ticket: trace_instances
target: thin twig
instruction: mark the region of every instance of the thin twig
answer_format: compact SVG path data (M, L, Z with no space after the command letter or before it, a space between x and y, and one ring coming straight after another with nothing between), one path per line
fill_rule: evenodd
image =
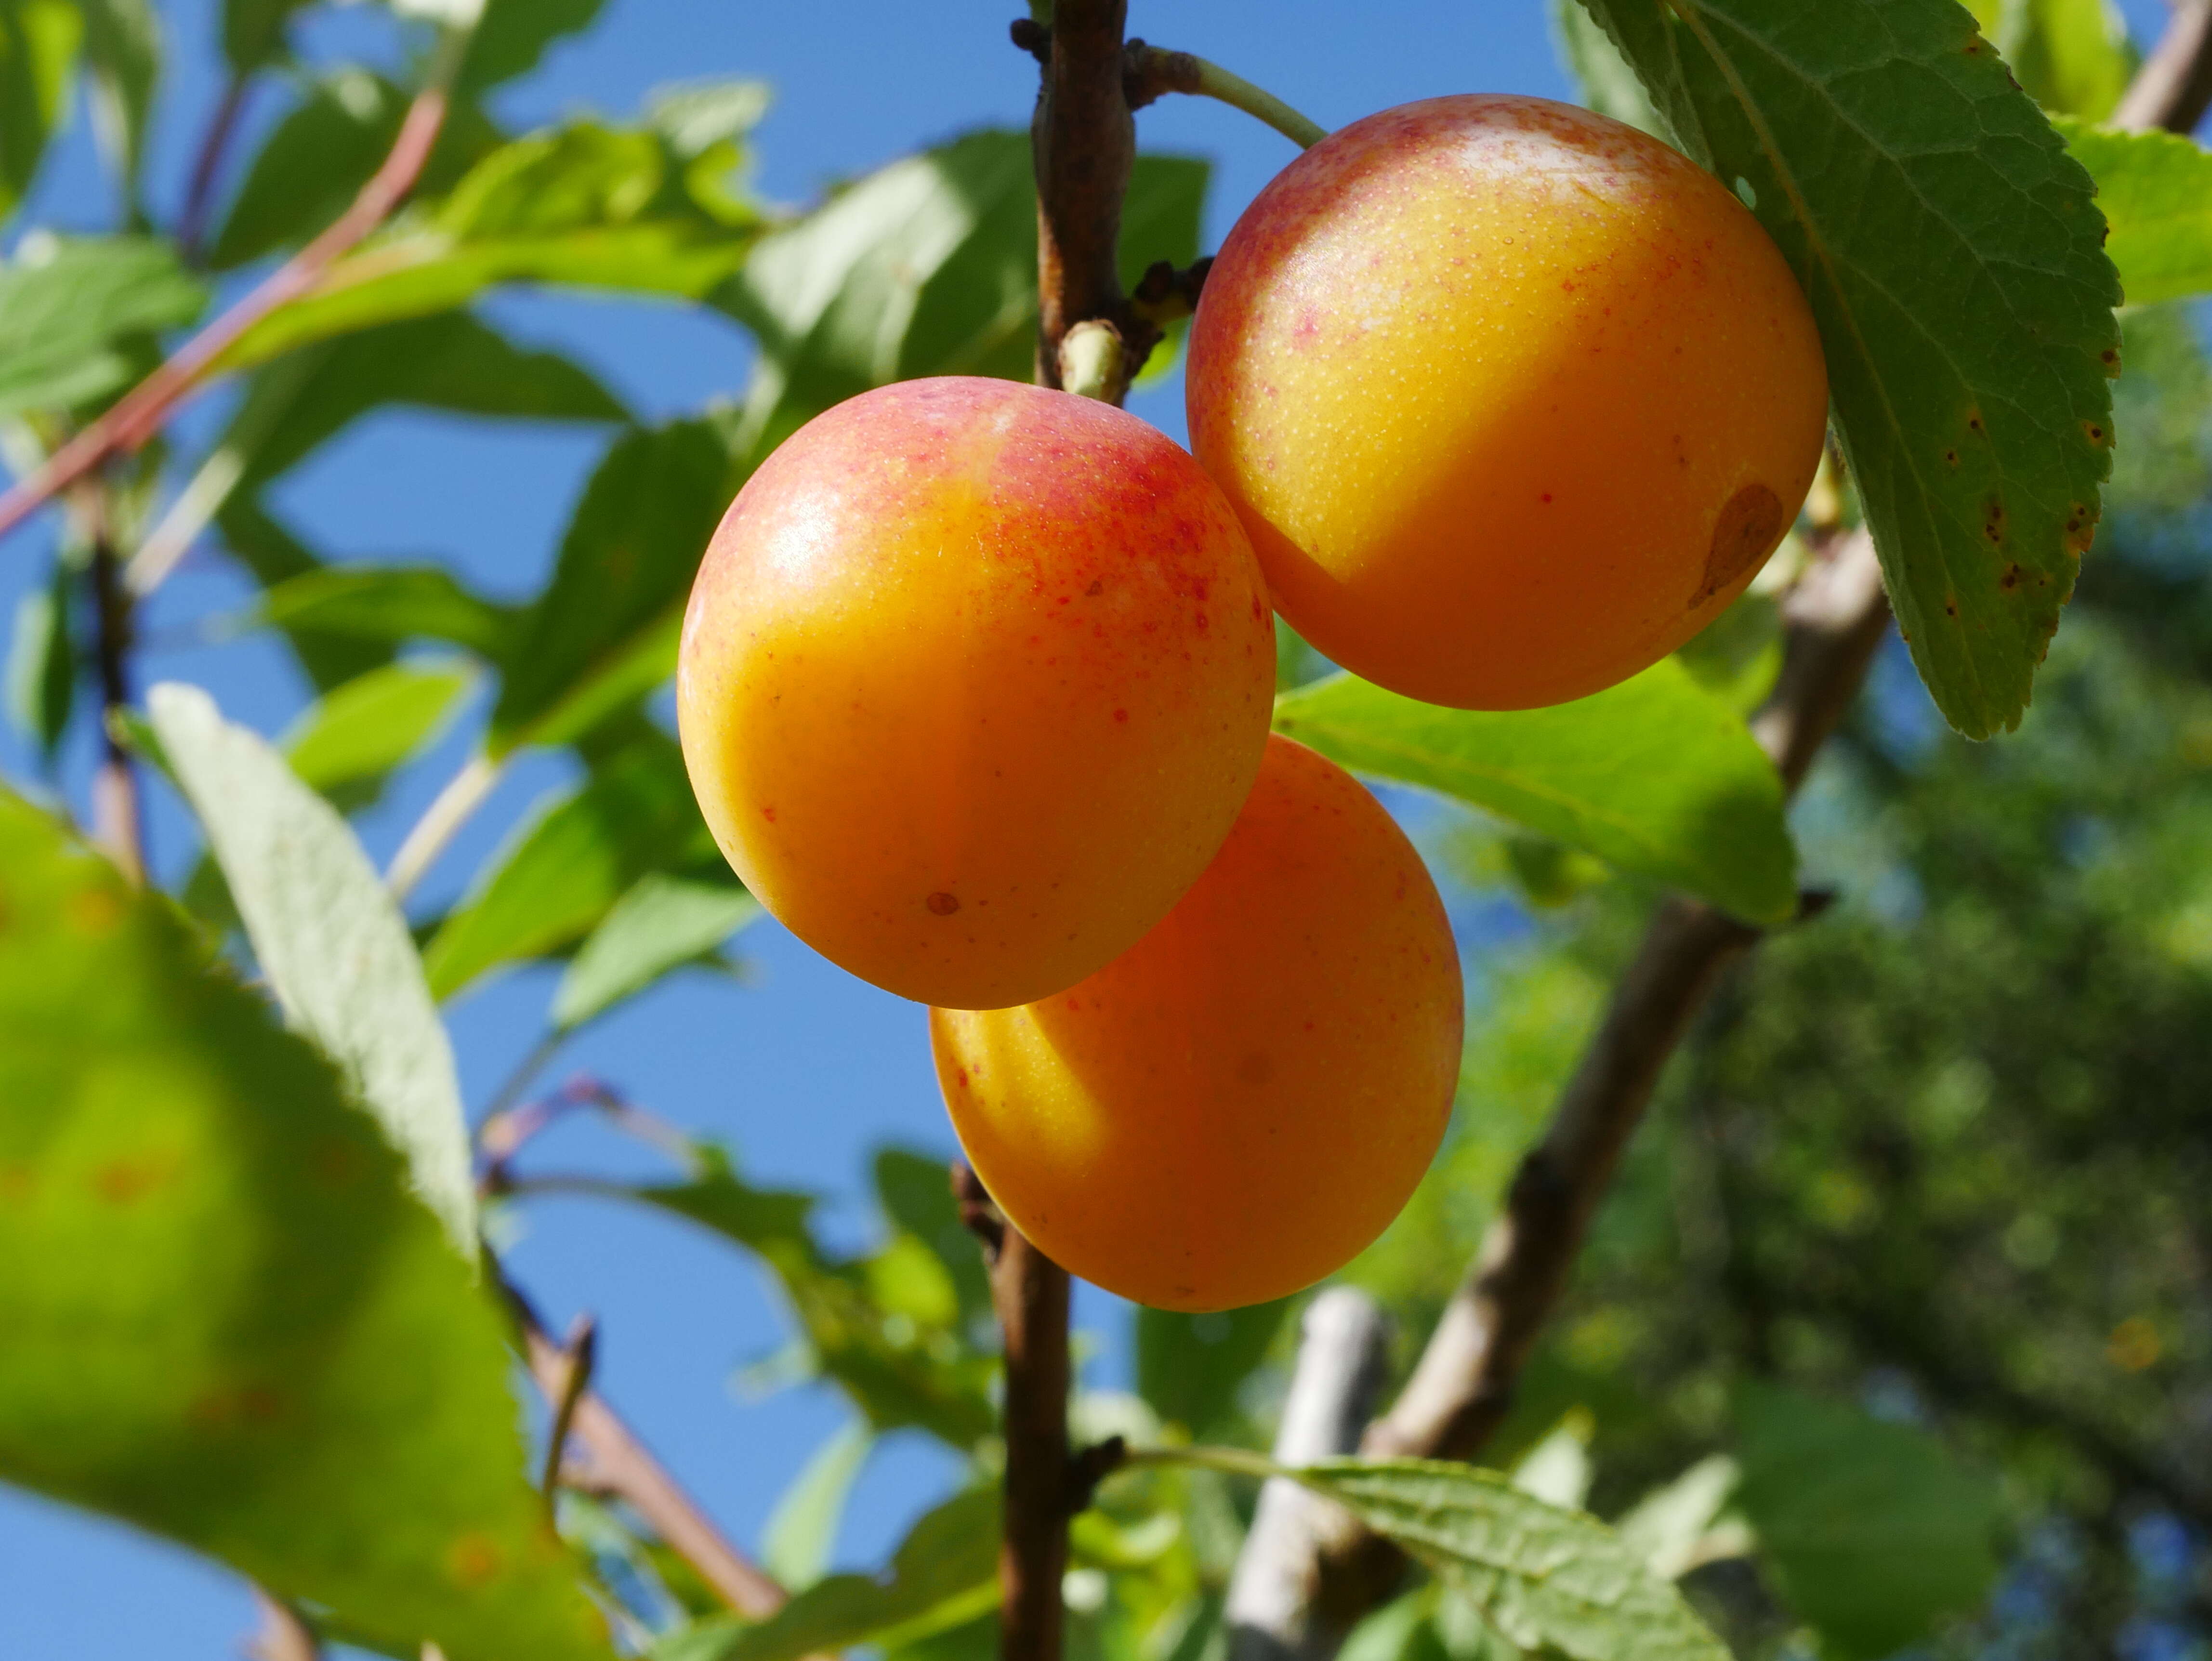
M226 313L180 348L128 394L52 456L34 474L0 495L0 536L3 536L47 501L90 475L112 457L136 451L158 432L184 398L210 374L225 353L260 321L313 288L334 263L386 220L417 180L446 119L451 83L467 45L468 31L449 30L442 36L429 79L410 104L390 154L338 219Z
M470 758L448 781L403 840L388 868L386 885L394 901L404 901L447 849L457 834L488 798L503 774L506 760L479 752Z
M234 71L206 131L196 156L185 200L177 222L176 238L185 263L197 267L203 263L203 247L222 165L241 116L251 82L248 72Z
M2183 134L2192 132L2212 105L2212 0L2180 0L2157 46L2140 67L2131 84L2108 119L2111 125L2131 131L2164 130Z
M549 1512L552 1510L558 1491L565 1455L580 1402L589 1386L596 1362L597 1325L591 1315L582 1314L574 1322L562 1351L563 1374L558 1391L547 1390L548 1401L553 1410L540 1486Z
M621 1500L639 1514L736 1612L750 1619L763 1619L788 1600L783 1587L737 1549L599 1395L587 1389L577 1394L572 1411L570 1439L580 1445L583 1457L563 1469L560 1481L580 1491ZM505 1289L522 1328L527 1364L543 1394L556 1402L567 1392L570 1374L568 1354L550 1336L526 1298L510 1284Z
M1141 108L1168 93L1207 96L1252 116L1304 149L1327 137L1328 131L1279 98L1213 63L1194 54L1154 47L1139 40L1131 40L1125 51L1125 95L1131 109Z

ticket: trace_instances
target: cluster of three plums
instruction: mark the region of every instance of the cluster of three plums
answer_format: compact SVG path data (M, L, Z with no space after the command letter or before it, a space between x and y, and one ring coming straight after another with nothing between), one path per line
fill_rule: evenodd
M1398 692L1457 708L1522 708L1583 697L1646 666L1710 622L1771 553L1810 480L1826 423L1826 383L1814 324L1787 265L1736 198L1671 149L1607 119L1536 99L1464 96L1384 111L1316 144L1261 193L1222 247L1194 323L1186 381L1194 459L1146 423L1102 403L1005 381L951 377L885 386L829 411L773 453L736 498L702 564L683 635L678 721L695 791L723 852L761 901L799 936L856 975L927 1005L944 1095L968 1157L1009 1219L1059 1263L1141 1303L1206 1311L1284 1295L1340 1268L1395 1217L1432 1157L1449 1116L1460 1059L1463 992L1445 910L1414 849L1372 796L1329 760L1270 732L1276 611L1334 661Z

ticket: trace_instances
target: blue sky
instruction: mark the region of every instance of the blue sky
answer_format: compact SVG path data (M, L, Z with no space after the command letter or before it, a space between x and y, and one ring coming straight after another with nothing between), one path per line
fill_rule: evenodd
M586 107L621 116L666 82L729 74L767 79L777 101L757 135L758 188L775 200L803 204L828 182L974 125L1026 122L1035 70L1005 37L1017 0L829 7L685 0L610 0L598 25L501 94L499 113L521 129ZM836 1196L833 1226L858 1238L866 1154L885 1141L951 1153L951 1140L929 1070L921 1011L836 970L771 924L746 935L750 985L682 977L585 1035L557 1068L589 1068L670 1119L728 1139L752 1175ZM746 1261L678 1226L574 1200L536 1204L509 1260L557 1326L586 1308L601 1319L600 1381L609 1395L749 1549L781 1491L846 1411L822 1389L744 1402L731 1384L734 1368L776 1348L785 1332L774 1299ZM333 558L434 555L499 595L521 595L539 581L604 433L388 413L362 423L285 480L281 510ZM1132 0L1131 33L1215 58L1333 127L1376 108L1446 91L1522 90L1565 96L1540 0L1474 0L1380 8L1348 0ZM0 1654L13 1661L230 1656L252 1623L244 1587L222 1570L114 1526L0 1488ZM676 307L518 295L486 309L518 339L569 352L650 418L737 393L748 367L746 338L728 323ZM210 645L197 631L244 596L217 558L201 557L163 591L148 619L144 678L199 680L234 715L274 733L303 705L303 687L278 653L253 642ZM1223 106L1173 99L1139 115L1140 143L1214 161L1206 246L1291 153L1287 142ZM155 145L154 196L167 210L220 88L215 0L161 3L171 58ZM874 1562L943 1480L948 1463L920 1439L892 1439L870 1462L838 1547L841 1563ZM534 1036L552 979L526 971L471 996L453 1014L465 1086L480 1103ZM40 179L31 217L86 230L103 228L111 206L81 119ZM456 890L520 812L566 776L557 760L521 765L432 876L431 896ZM313 13L296 36L310 59L389 58L392 36L382 15L365 7ZM468 747L466 723L363 824L372 853L383 859ZM1121 1309L1086 1288L1078 1319L1096 1335L1086 1377L1108 1386L1126 1377ZM549 1137L543 1165L644 1169L637 1156L580 1128ZM194 840L173 803L156 790L152 837L157 867L173 876ZM42 569L41 532L0 551L0 617ZM1182 438L1180 379L1139 394L1132 408ZM281 116L289 95L272 79L251 106L257 133ZM0 770L21 779L30 764L13 731L0 736ZM222 409L218 393L188 415L185 431L204 433ZM2159 0L2130 0L2138 30L2156 27Z

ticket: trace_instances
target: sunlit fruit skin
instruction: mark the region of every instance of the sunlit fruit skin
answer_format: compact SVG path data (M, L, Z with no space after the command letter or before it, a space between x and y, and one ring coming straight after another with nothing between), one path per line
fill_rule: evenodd
M1328 658L1386 687L1442 705L1499 709L1547 705L1592 693L1643 669L1696 634L1746 587L1792 522L1820 459L1828 402L1825 366L1813 318L1796 277L1752 213L1715 179L1666 145L1607 117L1530 96L1468 95L1415 102L1357 121L1313 146L1265 188L1233 228L1207 277L1190 338L1186 395L1193 449L1244 519L1284 618Z
M726 857L765 906L804 940L850 971L905 997L967 1008L1014 1005L1067 988L1134 943L1198 877L1228 832L1260 765L1273 690L1273 643L1263 580L1237 520L1186 453L1143 422L1095 400L996 380L949 378L898 384L856 397L816 419L774 452L738 494L706 552L684 622L678 680L678 724L693 789Z
M1022 1232L1070 1271L1131 1299L1167 1310L1212 1311L1272 1299L1316 1282L1350 1260L1391 1222L1429 1166L1449 1115L1461 1052L1463 999L1456 950L1437 890L1409 841L1371 795L1338 766L1287 739L1273 738L1257 783L1221 853L1176 907L1132 950L1068 991L1024 1007L981 1013L932 1010L933 1045L940 1086L965 1153L992 1196Z

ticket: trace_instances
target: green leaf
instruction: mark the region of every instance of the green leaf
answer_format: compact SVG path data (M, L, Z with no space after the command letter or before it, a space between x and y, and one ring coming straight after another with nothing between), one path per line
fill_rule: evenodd
M168 766L197 813L233 896L261 968L290 1022L333 1059L408 1162L415 1190L446 1226L462 1257L473 1264L478 1250L470 1150L451 1048L429 995L407 925L343 818L293 774L280 755L249 730L225 721L205 692L175 682L152 688L147 706Z
M609 757L574 793L546 801L487 862L483 872L431 941L423 956L432 992L442 1001L500 964L541 956L574 944L591 933L639 879L652 872L694 872L721 868L720 856L696 807L677 744L656 730Z
M654 1661L795 1661L808 1655L833 1653L862 1644L886 1649L971 1619L998 1603L997 1560L1000 1534L998 1495L987 1490L969 1490L938 1506L917 1522L896 1551L887 1579L843 1573L819 1581L763 1621L739 1628L726 1621L702 1623L655 1648Z
M1181 1424L1195 1438L1204 1438L1227 1429L1236 1412L1239 1389L1264 1360L1293 1303L1287 1299L1217 1313L1194 1316L1138 1306L1134 1311L1137 1390L1164 1421Z
M1513 1643L1526 1650L1547 1649L1575 1661L1727 1661L1729 1652L1692 1612L1671 1583L1650 1573L1638 1553L1595 1518L1548 1504L1519 1490L1500 1474L1453 1462L1329 1460L1283 1473L1335 1500L1424 1563Z
M548 46L560 38L580 32L591 25L601 9L604 0L487 0L458 76L458 85L465 91L483 88L524 74L536 67Z
M1747 1527L1722 1520L1722 1512L1732 1499L1741 1475L1739 1465L1728 1455L1713 1455L1695 1463L1672 1482L1650 1492L1614 1524L1623 1541L1640 1555L1656 1574L1674 1579L1706 1562L1748 1555L1754 1542Z
M610 1650L528 1484L501 1316L431 1217L405 1191L405 1172L370 1120L348 1102L334 1069L220 968L166 898L139 892L18 800L0 798L0 1326L9 1335L0 1379L0 1477L108 1513L223 1560L279 1595L310 1602L403 1654L434 1640L452 1661L604 1661Z
M2074 155L2096 179L2100 204L2112 228L2106 250L2118 269L2129 303L2147 304L2212 291L2212 205L2208 205L2207 189L2212 189L2212 154L2186 137L2159 131L2120 132L2061 119L2056 124Z
M1972 9L1985 33L1990 34L2025 91L2047 110L2099 121L2109 115L2126 89L2136 66L2124 21L2109 0L1981 0Z
M988 1327L994 1317L988 1273L976 1240L962 1222L958 1205L951 1191L949 1165L945 1157L896 1147L879 1147L872 1161L872 1176L878 1202L888 1220L921 1244L942 1265L953 1289L962 1332L972 1332Z
M1503 713L1450 710L1398 696L1343 674L1278 697L1274 727L1356 771L1419 787L1464 800L1637 873L1671 884L1756 922L1784 921L1796 909L1795 855L1786 826L1780 778L1732 709L1699 687L1680 663L1669 658L1608 691L1550 709Z
M364 413L389 403L488 417L612 423L628 418L623 406L594 377L556 353L519 349L487 325L466 313L452 313L371 328L288 360L255 376L217 447L237 470L236 491L250 492L282 474Z
M1679 143L1747 198L1805 286L1824 344L1837 422L1902 630L1938 706L1959 731L1978 739L2015 726L2096 523L2112 439L2109 374L2118 369L2117 287L2088 179L1960 8L1926 0L1583 0L1637 70Z
M799 1593L819 1581L827 1569L850 1491L875 1444L874 1433L863 1420L847 1422L820 1447L778 1500L763 1534L763 1566L786 1590Z
M1870 1658L1889 1654L1929 1636L1942 1616L1971 1614L1986 1596L2000 1567L1994 1548L1999 1497L1991 1479L1958 1465L1938 1439L1923 1431L1875 1420L1862 1411L1767 1386L1750 1385L1739 1396L1736 1415L1741 1482L1734 1497L1759 1536L1761 1557L1786 1603L1841 1654Z
M64 117L77 51L83 31L82 15L72 0L0 0L0 222L11 213L30 186L51 133ZM5 315L6 302L0 300L0 315Z
M38 241L0 270L0 417L32 410L74 408L118 390L134 377L137 365L121 348L131 338L190 322L198 315L206 297L201 284L181 268L171 244L149 237L116 236Z
M410 100L408 92L367 70L347 66L310 84L303 99L289 112L257 152L208 252L209 265L226 271L311 239L343 215L392 148ZM477 161L500 147L504 137L474 104L462 98L450 108L417 186L427 194L447 191Z
M1556 52L1585 106L1671 143L1671 136L1634 71L1595 18L1575 0L1547 0Z
M70 621L70 571L58 561L46 587L27 590L18 600L6 674L8 709L16 726L50 761L67 726L73 705L78 667L76 644Z
M884 167L841 192L803 220L764 239L734 281L714 296L758 336L762 353L744 409L743 447L762 454L814 414L867 387L918 376L955 374L1030 377L1036 331L1035 185L1026 133L982 130ZM1194 256L1207 168L1194 159L1139 155L1125 207L1121 258L1127 283L1158 259L1187 265Z
M282 742L285 758L298 781L325 796L361 801L371 799L386 777L441 733L459 701L477 679L467 667L393 664L380 667L328 693L302 714Z
M487 600L464 587L445 568L432 566L362 566L317 567L277 581L266 591L250 617L254 624L395 646L414 639L440 639L495 660L511 652L519 609Z
M641 992L670 971L717 951L730 937L763 915L760 904L734 881L688 880L649 872L617 900L573 958L556 990L550 1012L554 1029L565 1032L583 1025L617 1003Z
M568 743L605 715L645 695L672 673L682 615L696 567L738 481L723 435L708 422L687 421L625 435L612 447L592 477L563 538L553 576L522 621L487 740L495 755L526 743Z
M731 143L716 144L705 155L687 155L659 129L627 130L585 122L512 142L484 155L443 200L368 240L332 267L313 290L260 321L224 355L219 368L243 368L320 340L380 324L445 312L466 304L489 286L510 282L547 283L692 299L702 298L738 268L760 232L760 214L725 188L739 154Z
M149 0L79 0L84 22L83 54L90 87L90 103L96 136L107 161L123 182L126 196L135 202L152 102L160 74L161 44L160 24Z
M286 53L285 32L292 14L304 8L310 0L224 0L222 13L222 41L225 57L234 74L242 76L278 59Z

